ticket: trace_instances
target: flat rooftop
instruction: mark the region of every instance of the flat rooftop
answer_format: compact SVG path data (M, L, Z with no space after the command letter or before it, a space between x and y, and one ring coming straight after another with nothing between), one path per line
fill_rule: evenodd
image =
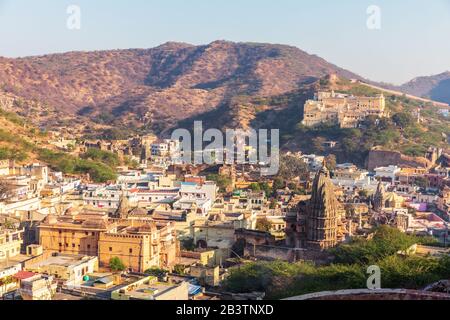
M148 284L143 284L138 287L134 290L127 292L127 295L133 298L139 299L143 299L143 300L151 298L153 296L157 296L162 293L169 291L178 286L178 284L174 284L158 282L154 282L156 283Z
M48 258L44 260L32 265L32 267L41 267L53 265L68 267L81 264L94 258L95 257L90 257L82 255L68 255L60 254L57 256L51 256Z
M0 270L2 270L8 268L9 268L18 264L21 264L26 261L30 259L30 257L23 255L19 255L14 257L7 259L9 260L1 260L0 263Z

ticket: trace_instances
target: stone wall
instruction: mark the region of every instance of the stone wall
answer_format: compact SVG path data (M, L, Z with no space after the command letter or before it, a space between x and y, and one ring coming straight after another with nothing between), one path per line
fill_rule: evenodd
M396 151L392 151L380 150L375 149L370 151L367 163L368 170L373 172L375 168L381 167L385 167L391 165L396 165L400 167L410 167L429 168L433 165L430 161L423 157L409 157L404 155Z
M304 261L313 261L319 264L331 262L332 257L324 252L305 249L293 248L276 246L258 245L250 245L250 244L245 247L244 254L245 257L249 257L256 258L260 260L272 261L279 260L291 262Z
M348 301L354 300L361 301L368 300L372 301L377 300L450 300L450 296L449 294L420 291L401 289L382 289L378 290L358 289L353 290L344 290L332 292L322 292L289 298L284 300L344 300Z

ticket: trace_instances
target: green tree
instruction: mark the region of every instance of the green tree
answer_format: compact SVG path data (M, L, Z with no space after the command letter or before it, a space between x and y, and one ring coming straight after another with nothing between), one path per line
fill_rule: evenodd
M211 174L207 176L207 180L216 182L216 183L219 188L221 192L226 192L227 189L231 186L232 182L232 181L230 178L216 174Z
M252 191L256 192L259 191L261 191L261 188L259 183L253 183L252 184L251 183L249 187Z
M113 167L120 165L120 161L118 155L111 152L98 149L88 149L86 153L81 157L84 159L89 159L93 161L98 161L108 165L108 166Z
M145 273L156 277L161 277L168 273L168 271L157 267L153 267L145 271Z
M178 264L174 266L173 274L174 273L180 275L184 275L185 273L185 269L186 269L184 265Z
M277 177L277 179L276 177L273 183L273 191L274 193L278 190L286 188L285 187L285 183L282 178Z
M393 122L398 126L402 128L406 128L410 126L414 123L414 120L411 114L406 112L402 112L395 114L392 118Z
M286 181L290 181L297 177L302 177L308 173L308 169L307 166L303 160L296 157L288 155L283 155L280 160L280 168L279 172L278 177L279 178Z
M266 232L270 232L272 228L272 226L270 222L267 218L263 217L265 218L259 219L258 220L256 225L256 229L260 231Z
M330 171L334 171L336 169L337 163L337 159L335 155L334 154L330 154L325 158L325 162L326 166Z
M270 197L272 193L272 189L267 182L261 182L259 183L260 187L260 190L264 191L266 197L268 198Z
M276 199L272 199L270 203L270 204L269 208L272 209L276 209L278 204L277 200Z
M363 264L374 263L391 255L395 254L399 251L407 249L420 241L415 237L402 233L400 230L386 226L382 226L376 230L372 240L358 239L354 240L349 244L343 244L336 248L331 250L335 257L336 263L349 264Z
M426 189L429 185L428 181L425 177L419 176L420 177L416 177L414 181L414 184L420 188Z
M253 262L231 269L229 277L224 282L225 289L237 293L258 291L265 292L268 299L280 299L315 292L348 289L365 289L367 277L366 273L368 266L376 264L380 267L383 277L382 288L391 288L420 289L427 285L450 277L450 257L444 255L442 258L410 256L401 256L396 253L407 248L412 244L420 242L416 237L404 234L395 229L388 227L381 227L375 231L373 239L369 240L356 240L349 244L341 245L347 252L344 260L341 252L329 252L335 253L337 258L333 264L318 266L308 263L290 263L281 261L265 262Z
M194 241L195 240L191 238L189 239L185 239L180 241L181 246L182 250L189 251L195 251L196 247Z
M109 263L110 269L114 272L123 271L127 268L126 267L120 258L116 257L112 257L114 258L111 258Z

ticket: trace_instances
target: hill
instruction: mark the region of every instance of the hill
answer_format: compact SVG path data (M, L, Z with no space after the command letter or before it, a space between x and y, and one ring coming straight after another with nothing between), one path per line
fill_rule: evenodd
M444 102L450 104L450 71L448 71L437 75L424 77L420 77L416 78L400 87L401 91L422 97L430 98L437 101Z
M47 147L46 138L45 140L46 133L40 131L18 115L17 114L0 109L0 160L12 159L19 163L36 160L39 157L37 149L43 147Z
M105 151L95 150L90 150L78 157L58 150L48 142L51 140L50 135L46 132L40 130L26 120L15 113L0 109L0 160L13 160L18 164L28 164L37 161L48 164L52 169L69 174L84 175L88 175L94 182L107 182L116 178L116 167L121 164L117 155Z
M312 83L331 72L347 78L361 78L316 56L291 46L253 43L235 43L223 41L217 41L207 45L197 46L180 43L167 43L156 48L89 52L74 52L16 59L0 58L0 91L28 100L39 101L52 110L52 115L39 108L32 114L26 114L25 110L16 110L31 118L40 113L39 124L64 127L69 121L76 120L81 127L86 118L101 125L117 124L126 127L149 129L159 132L166 130L181 120L215 110L237 96L273 96L293 91L306 84Z
M370 117L363 122L359 128L346 129L325 125L314 128L305 128L300 124L295 128L285 133L285 147L291 150L301 149L306 152L317 153L332 153L338 156L339 162L351 162L361 165L365 165L370 151L375 147L385 150L398 151L408 157L424 157L429 147L440 147L448 150L448 138L450 134L450 119L442 116L439 112L439 108L432 102L428 102L406 96L400 96L394 91L384 90L359 82L353 83L342 78L338 83L328 84L323 82L318 86L322 89L362 96L372 96L382 93L386 96L386 107L390 115L380 120ZM328 151L322 144L326 141L337 141L337 147Z

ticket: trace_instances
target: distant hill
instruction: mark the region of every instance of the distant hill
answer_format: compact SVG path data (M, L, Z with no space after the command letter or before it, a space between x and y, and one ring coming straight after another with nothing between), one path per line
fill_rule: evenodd
M56 112L39 117L41 124L56 123L64 127L69 122L71 117L79 122L83 117L101 124L149 128L161 132L183 120L216 110L238 96L274 96L287 93L314 82L332 72L342 77L361 79L358 75L329 63L323 59L294 47L281 45L217 41L207 45L197 46L181 43L167 43L156 48L86 52L73 52L15 59L0 58L0 90L26 99L40 101ZM34 116L22 109L22 114L36 120ZM64 117L70 119L66 122L62 121Z
M450 104L450 71L449 71L433 76L420 77L416 78L400 87L400 90L407 93L422 97L430 98L430 99Z

